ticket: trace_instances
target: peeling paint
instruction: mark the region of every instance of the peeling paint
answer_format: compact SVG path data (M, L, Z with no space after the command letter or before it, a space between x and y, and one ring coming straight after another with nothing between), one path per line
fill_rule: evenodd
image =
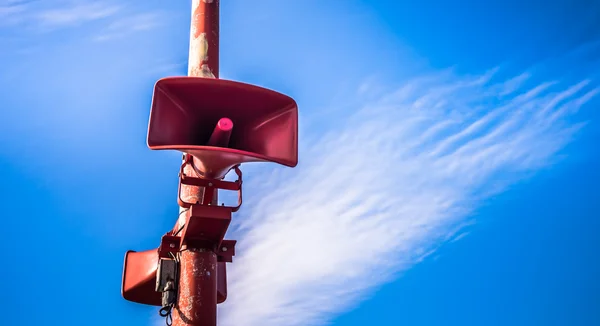
M190 52L188 68L188 75L192 76L210 78L218 78L218 45L219 41L218 24L219 19L218 14L219 2L212 0L194 0L192 6L192 11L190 35Z
M200 69L201 73L200 75L203 77L205 77L216 78L212 71L209 67L208 64L203 64Z
M181 263L180 268L180 289L178 301L177 312L174 316L174 326L191 325L214 326L216 322L216 311L217 293L216 280L217 274L211 271L216 270L217 262L217 257L214 252L206 250L198 250L191 248L181 252L180 259Z
M206 33L201 33L198 40L197 39L198 46L197 53L201 61L204 62L208 60L208 49L209 45L207 40Z
M216 78L216 77L210 69L208 65L207 64L203 64L200 68L196 67L192 67L189 72L189 75L192 76L210 78Z
M192 9L191 26L190 35L192 39L197 38L199 30L200 22L202 11L201 12L202 7L199 0L193 0L192 5Z
M173 326L191 325L216 326L217 286L217 256L212 248L197 248L185 246L180 253L180 266L178 300L173 316ZM218 65L219 37L219 0L192 0L192 7L188 70L188 76L211 78L218 78L219 69ZM200 202L204 194L203 187L187 187L183 186L181 196L185 202ZM187 214L180 214L177 224L178 228L183 227L187 221ZM195 176L193 169L189 167L184 173Z
M200 33L199 37L190 41L189 75L196 76L211 78L216 78L208 64L209 59L208 52L209 48L209 44L206 33ZM195 55L190 55L193 53Z

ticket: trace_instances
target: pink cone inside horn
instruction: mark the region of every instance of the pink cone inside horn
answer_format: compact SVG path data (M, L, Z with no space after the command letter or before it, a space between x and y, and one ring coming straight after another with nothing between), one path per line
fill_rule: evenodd
M214 129L210 138L207 144L209 146L228 147L229 142L231 135L233 126L233 122L228 118L221 118L218 122Z

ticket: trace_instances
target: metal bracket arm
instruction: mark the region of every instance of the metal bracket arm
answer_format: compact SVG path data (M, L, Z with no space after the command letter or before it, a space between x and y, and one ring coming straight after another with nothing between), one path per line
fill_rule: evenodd
M238 191L238 202L237 206L223 206L231 209L233 213L238 211L242 204L242 171L240 170L238 165L233 168L238 178L236 181L228 181L213 179L207 179L199 177L195 177L189 176L184 173L184 169L187 164L191 164L191 156L187 155L181 166L179 174L178 195L178 204L182 207L189 208L193 205L201 204L202 205L210 205L215 191L219 189L234 191ZM184 201L181 197L181 191L182 185L191 186L202 187L205 189L202 203L193 203Z

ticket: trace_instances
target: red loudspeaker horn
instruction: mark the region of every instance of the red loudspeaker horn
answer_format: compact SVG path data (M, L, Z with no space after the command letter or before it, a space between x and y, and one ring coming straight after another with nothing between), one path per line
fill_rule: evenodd
M129 251L125 254L125 258L123 271L121 291L124 298L129 301L150 305L161 306L161 293L155 290L157 266L159 258L158 249L154 249L141 252Z
M124 299L138 303L160 307L162 304L162 298L161 293L155 290L156 282L156 277L159 258L158 249L154 249L140 252L128 251L125 255L125 259L123 269L121 292ZM217 265L217 303L221 303L225 301L227 297L227 291L226 270L225 261L219 261Z
M292 98L274 91L253 85L227 80L196 77L170 77L159 80L155 85L148 131L147 142L151 150L176 150L193 155L196 167L208 178L222 178L233 166L247 162L273 162L292 167L296 166L298 161L298 119L297 104Z

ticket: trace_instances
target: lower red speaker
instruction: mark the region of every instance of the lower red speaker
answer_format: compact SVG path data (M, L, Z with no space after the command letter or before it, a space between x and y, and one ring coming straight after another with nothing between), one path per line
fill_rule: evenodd
M123 298L129 301L155 306L162 306L161 293L155 290L156 284L156 276L159 258L158 249L155 249L141 252L129 251L125 254L121 291ZM226 262L217 262L217 303L225 302L227 295Z

